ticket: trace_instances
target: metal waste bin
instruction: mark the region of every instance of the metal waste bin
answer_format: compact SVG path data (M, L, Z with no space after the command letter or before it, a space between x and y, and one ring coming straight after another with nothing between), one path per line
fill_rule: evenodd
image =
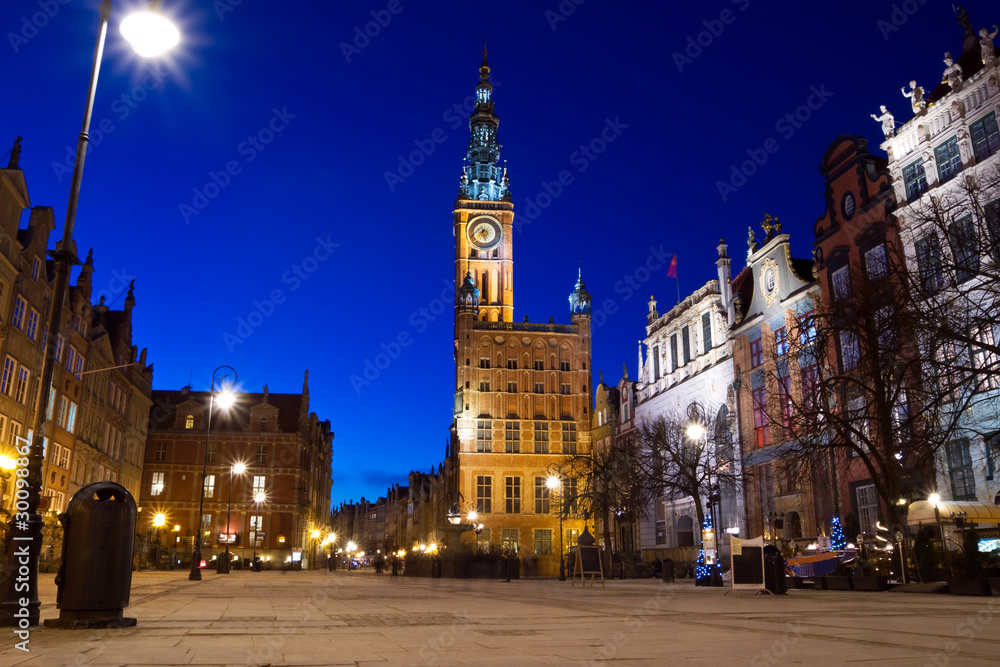
M44 621L47 626L76 628L127 627L136 625L136 618L123 618L123 609L129 605L132 553L137 513L135 501L127 489L113 482L102 481L85 485L71 499L65 513L60 514L59 519L64 529L61 565L56 578L59 618Z

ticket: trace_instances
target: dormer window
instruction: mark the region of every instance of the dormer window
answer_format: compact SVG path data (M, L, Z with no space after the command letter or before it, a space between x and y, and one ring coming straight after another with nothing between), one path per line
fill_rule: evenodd
M189 430L194 428L194 419L193 415L188 415L185 419L185 429L189 429Z
M259 431L261 432L265 432L268 430L267 425L267 419L260 419L259 422Z

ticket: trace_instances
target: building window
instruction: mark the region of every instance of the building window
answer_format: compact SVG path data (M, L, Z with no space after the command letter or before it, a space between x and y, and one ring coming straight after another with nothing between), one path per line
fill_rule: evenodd
M778 357L784 356L788 351L788 343L786 327L781 327L775 330L775 352Z
M986 480L991 481L994 479L996 468L996 458L1000 452L1000 432L996 432L984 438L984 442L986 465Z
M476 545L478 551L487 552L490 550L490 528L484 528L476 532Z
M536 529L534 532L534 551L535 555L550 555L552 552L552 533L551 529Z
M969 440L962 438L948 443L947 454L952 490L952 496L954 500L975 500L975 482L969 445Z
M60 428L65 429L66 421L65 423L68 405L68 398L62 395L60 398L58 411L56 421L56 425Z
M40 273L41 263L38 257L34 257L32 262L31 277L32 281L38 282L39 277Z
M511 359L507 360L507 368L511 370L516 370L518 366L517 361L514 359Z
M150 494L153 496L158 496L164 491L164 472L152 472L152 478Z
M534 383L534 393L539 394L543 394L544 392L544 383L542 382L538 382Z
M992 112L982 119L970 125L970 132L973 145L973 150L978 163L984 160L1000 151L1000 133L998 129L995 112Z
M690 334L689 327L684 327L681 332L682 336L682 347L684 364L689 363L691 359Z
M210 498L214 497L215 483L215 474L210 474L205 476L204 483L204 494L206 498Z
M507 385L507 392L510 393L517 393L517 383L515 382L508 382Z
M972 363L977 372L976 386L979 391L983 391L1000 388L1000 378L997 373L1000 362L1000 358L992 349L995 345L995 338L992 325L986 324L972 330L971 337L986 347L972 345L971 349Z
M549 426L547 422L534 422L534 452L537 454L549 454Z
M189 429L189 430L194 428L194 419L193 415L188 415L185 419L185 429Z
M765 388L764 386L752 390L753 415L756 437L757 447L763 447L770 444L770 439L769 426L766 411L766 397Z
M520 453L520 438L519 423L509 421L505 423L505 453Z
M678 351L678 347L677 334L672 334L670 340L671 359L672 367L672 372L675 372L679 367Z
M264 531L261 530L263 517L259 515L251 515L249 518L249 529L251 545L259 547L263 545L263 535L259 535Z
M938 171L939 181L943 183L948 181L962 170L962 164L958 145L957 138L953 137L948 140L934 149L934 156Z
M265 419L260 419L259 421L258 428L259 432L266 432L267 430L267 420Z
M817 331L814 311L811 310L798 317L799 341L801 346L805 346L810 344L817 338Z
M26 395L29 382L29 371L23 366L17 369L14 396L15 400L19 403L24 404L27 397Z
M843 266L831 272L831 282L834 299L840 301L848 298L851 293L851 286L849 268L848 266Z
M61 334L57 336L55 359L55 364L61 364L62 353L64 344L64 339Z
M879 505L878 495L877 495L874 484L859 486L855 488L855 494L857 513L860 528L863 534L870 536L875 535L876 527L876 522L878 521Z
M577 431L575 423L562 423L562 450L563 454L575 455L577 452Z
M944 281L940 242L936 234L932 233L916 241L915 247L921 285L924 291L929 294L934 294L943 287Z
M864 257L866 269L869 279L874 280L882 279L888 276L888 261L886 248L884 244L880 244L869 249L864 253Z
M479 392L487 392L491 391L490 387L490 383L487 379L486 381L480 381L479 388Z
M266 463L267 455L267 445L262 443L257 445L256 450L256 463L261 464Z
M22 296L18 295L16 299L11 322L16 329L23 330L24 319L27 305L25 300Z
M28 314L26 332L25 332L28 339L34 342L36 339L38 328L39 316L39 312L33 308L31 308Z
M710 352L712 348L712 338L711 313L704 313L702 317L702 330L704 353L706 354Z
M65 430L70 433L74 433L78 407L75 402L69 401Z
M787 437L791 428L792 417L793 413L793 403L791 395L791 380L790 376L785 376L778 379L778 397L782 423Z
M158 462L162 462L166 460L166 443L160 442L155 444L154 461Z
M966 216L952 224L948 231L949 241L953 252L957 283L963 283L974 277L979 270L980 259L977 244L976 234L971 216Z
M492 422L484 420L478 420L477 425L476 452L492 452Z
M570 362L568 361L560 361L560 371L570 371Z
M216 461L217 444L213 442L207 444L206 458L207 462L212 463Z
M763 342L761 338L759 338L750 342L751 367L755 368L763 363Z
M993 246L992 255L995 262L1000 263L1000 201L995 201L988 204L984 207L984 215L988 233Z
M521 481L519 477L511 476L505 477L505 511L509 514L515 514L520 513Z
M547 478L543 477L535 477L535 514L550 514L550 490L547 484Z
M659 346L653 346L651 354L651 359L653 366L653 378L654 382L658 380L660 376L659 355Z
M849 331L841 331L838 335L840 345L841 359L841 368L842 372L846 372L856 367L859 359L859 348L857 338L853 332Z
M481 475L477 476L476 493L477 512L481 514L486 514L491 513L492 502L491 504L492 495L491 476L485 476Z
M491 368L490 362L490 358L481 358L480 361L480 368L487 369Z
M564 395L568 395L571 393L570 390L570 384L566 383L562 383L560 386L560 393Z
M509 554L516 554L519 548L518 539L518 529L502 529L502 537L501 546L504 553Z
M14 382L16 363L12 357L8 356L5 359L2 375L2 379L0 379L0 393L2 393L9 396Z
M922 159L903 168L903 177L906 197L909 201L915 199L927 191L927 182Z
M533 366L534 370L539 371L544 370L544 362L541 360L536 360L533 362Z

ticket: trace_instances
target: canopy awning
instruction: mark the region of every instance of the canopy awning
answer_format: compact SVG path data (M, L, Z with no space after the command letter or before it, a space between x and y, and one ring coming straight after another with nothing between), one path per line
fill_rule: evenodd
M907 521L909 525L941 523L946 524L953 524L959 516L969 523L985 523L1000 524L1000 506L980 501L938 501L937 506L937 514L933 504L928 501L917 501L909 504Z

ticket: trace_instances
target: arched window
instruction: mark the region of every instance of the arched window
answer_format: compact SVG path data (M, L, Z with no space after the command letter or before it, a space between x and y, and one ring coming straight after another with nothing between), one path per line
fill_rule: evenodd
M193 415L187 415L185 421L185 429L193 429L194 427L194 419Z

